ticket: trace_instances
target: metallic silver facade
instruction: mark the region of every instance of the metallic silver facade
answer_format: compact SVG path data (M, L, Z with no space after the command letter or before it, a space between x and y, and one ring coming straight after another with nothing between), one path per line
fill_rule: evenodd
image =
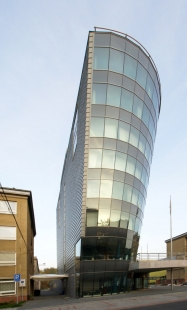
M57 264L59 272L68 272L74 275L69 282L73 286L72 295L77 286L77 295L81 296L120 292L126 290L128 263L131 258L136 256L142 222L155 138L161 102L161 94L159 78L155 65L145 49L137 43L127 37L110 32L89 32L86 53L70 139L63 170L57 212ZM80 239L80 256L76 260L75 246ZM77 140L73 138L75 129L74 123L78 113Z

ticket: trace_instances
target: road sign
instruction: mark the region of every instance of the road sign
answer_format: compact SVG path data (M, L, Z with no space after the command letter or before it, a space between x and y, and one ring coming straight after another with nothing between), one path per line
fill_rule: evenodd
M21 279L19 285L21 287L25 287L26 286L26 282L25 279Z
M16 282L20 282L21 276L20 278L20 274L14 274L14 281Z

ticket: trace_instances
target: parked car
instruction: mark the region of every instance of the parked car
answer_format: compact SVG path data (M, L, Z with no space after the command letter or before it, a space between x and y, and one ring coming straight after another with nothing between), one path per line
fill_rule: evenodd
M182 282L184 283L180 286L187 286L187 282Z

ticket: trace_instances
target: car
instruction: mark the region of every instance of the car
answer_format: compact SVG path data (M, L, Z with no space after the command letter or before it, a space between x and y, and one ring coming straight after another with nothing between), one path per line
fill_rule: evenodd
M187 282L183 282L181 286L187 286Z

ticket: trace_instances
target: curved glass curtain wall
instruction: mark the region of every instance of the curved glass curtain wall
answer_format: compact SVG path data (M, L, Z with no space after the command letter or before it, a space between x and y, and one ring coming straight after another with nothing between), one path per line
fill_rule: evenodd
M124 228L128 229L140 234L142 222L151 163L158 119L160 107L160 88L157 76L152 64L149 59L140 48L128 40L119 36L108 33L96 33L94 41L94 52L91 117L90 128L90 142L88 170L87 197L87 227L100 226L106 226Z

